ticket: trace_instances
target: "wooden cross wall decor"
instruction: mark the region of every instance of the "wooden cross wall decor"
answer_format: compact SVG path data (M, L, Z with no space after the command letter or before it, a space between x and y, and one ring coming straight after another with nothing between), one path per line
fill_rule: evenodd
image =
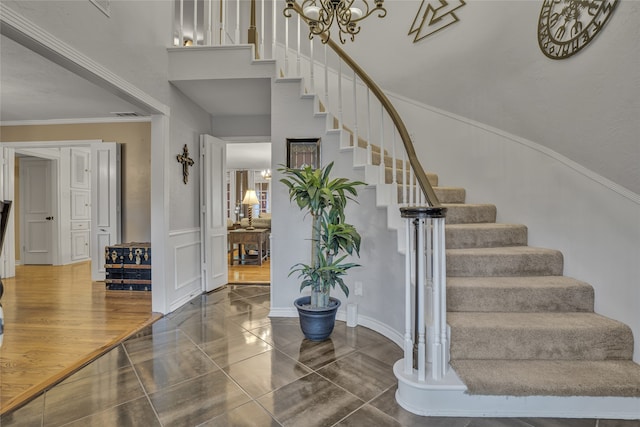
M182 164L183 172L183 180L184 184L188 184L188 180L189 172L188 167L194 165L194 160L189 157L189 151L186 143L183 148L183 153L177 156L177 161Z

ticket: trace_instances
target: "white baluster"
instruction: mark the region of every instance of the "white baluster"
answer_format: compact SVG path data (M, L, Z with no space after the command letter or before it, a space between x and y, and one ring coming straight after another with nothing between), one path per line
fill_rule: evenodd
M402 157L402 194L402 201L401 199L402 204L406 204L408 200L407 193L410 189L409 185L411 183L408 178L409 174L407 173L406 158L406 152L404 149L402 152L403 156Z
M343 103L342 80L342 61L343 60L339 59L338 73L338 120L339 124L338 125L338 129L343 130Z
M411 225L413 221L411 218L407 218L405 222L405 323L404 346L404 374L411 375L413 371L413 353L412 326L412 322L411 287L411 262L413 250L412 240Z
M354 115L354 119L353 140L354 138L353 144L354 148L359 146L358 123L358 111L357 104L358 106L357 97L357 76L355 70L353 72L353 95Z
M197 8L198 2L194 0L193 5L194 7L193 22L192 46L197 46L198 36L197 30L198 26L198 19L197 21L198 15L198 6Z
M432 375L434 380L439 380L443 378L446 373L448 365L448 342L446 320L446 270L444 224L444 218L436 218L433 230L434 249L433 254L434 299L435 300L434 309L434 330L436 342L433 351L433 371Z
M380 104L380 153L381 158L380 165L380 178L379 182L382 184L386 184L386 170L385 159L384 136L384 108L382 104Z
M310 50L310 87L311 93L315 94L316 93L314 71L314 40L316 40L312 38L309 40L310 44L309 48Z
M236 20L235 39L234 44L240 44L240 0L236 0Z
M259 37L260 43L259 52L259 57L263 59L265 58L265 47L264 43L265 27L265 0L261 0L261 25L260 30L262 34L260 37L257 32L256 34L258 38Z
M277 0L273 0L272 5L272 54L271 52L272 59L277 59L277 54L276 56L277 48L277 39L276 35L277 23L277 17L276 13L277 5Z
M226 24L227 0L220 0L220 13L219 22L220 26L219 35L220 40L219 41L220 45L226 45Z
M179 33L178 42L180 47L184 46L184 0L180 0L179 17Z
M424 232L425 234L424 220L420 219L418 222L418 229L416 246L418 251L417 257L417 281L416 285L418 288L417 296L418 300L416 306L418 311L417 318L418 352L418 381L425 381L426 377L426 360L425 355L426 351L425 340L425 310L424 303L425 297L424 293L425 289L425 251Z
M301 75L301 19L300 15L297 15L297 48L296 69L296 76L300 77Z
M206 30L206 38L204 43L209 46L213 44L213 0L207 0L207 6L204 11L206 18L206 24L205 22Z
M395 127L393 127L392 130L392 150L391 154L392 162L392 182L393 184L397 184L397 178L396 145L396 134ZM395 192L396 196L396 202L397 200L397 192Z
M371 92L369 88L367 88L367 164L372 166L372 131L371 127L372 123L371 104Z
M285 54L284 63L284 72L285 76L289 77L289 19L285 19L285 51L284 56Z
M328 111L329 107L329 83L328 60L328 49L327 44L324 44L324 80L325 98L324 103L325 101L325 111Z
M435 304L436 298L434 297L433 282L433 249L432 218L428 217L426 220L425 239L425 251L426 271L425 273L428 299L424 302L426 314L425 324L430 326L426 329L430 332L437 330L434 324L434 311L433 304ZM433 348L434 341L432 336L428 337L427 350L427 362L432 363L429 375L431 378L433 369L433 356L431 352Z

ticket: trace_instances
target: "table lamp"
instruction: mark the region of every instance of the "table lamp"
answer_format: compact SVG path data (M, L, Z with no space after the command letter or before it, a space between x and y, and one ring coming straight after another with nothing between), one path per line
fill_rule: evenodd
M242 202L243 205L248 205L248 212L249 226L245 229L250 230L256 229L252 225L252 218L253 206L260 204L256 194L256 191L251 189L246 191L244 198Z

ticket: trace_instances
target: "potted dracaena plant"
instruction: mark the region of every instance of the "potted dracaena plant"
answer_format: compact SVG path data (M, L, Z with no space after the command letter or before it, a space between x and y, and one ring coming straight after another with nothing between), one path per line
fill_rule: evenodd
M360 265L345 260L350 254L359 256L361 237L354 226L345 222L345 210L348 200L354 200L357 195L357 187L366 183L359 181L351 181L345 178L330 179L333 162L318 170L306 165L303 169L282 168L278 169L286 176L279 181L288 186L290 201L296 202L300 210L307 212L312 218L311 245L311 264L299 263L292 266L289 276L296 273L301 280L300 291L307 287L311 287L311 295L298 298L294 304L298 310L302 330L306 338L315 341L321 341L329 337L334 328L336 312L342 302L336 298L330 297L330 290L335 289L336 283L348 298L349 290L343 279L349 269Z

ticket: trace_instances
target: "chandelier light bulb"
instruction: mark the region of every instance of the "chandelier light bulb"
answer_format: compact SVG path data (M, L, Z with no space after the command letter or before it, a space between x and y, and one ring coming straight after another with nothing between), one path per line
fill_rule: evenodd
M318 21L320 14L320 8L316 6L308 6L304 8L303 13L306 17L313 21Z
M349 9L351 13L351 21L360 19L363 15L363 13L361 9L354 7L353 7Z

